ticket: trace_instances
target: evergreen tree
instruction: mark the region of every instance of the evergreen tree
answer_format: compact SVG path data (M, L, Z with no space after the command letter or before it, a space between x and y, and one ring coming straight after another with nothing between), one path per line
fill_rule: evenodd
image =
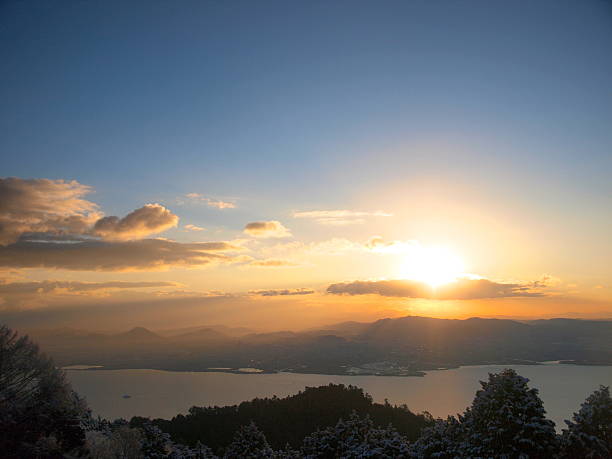
M272 458L273 452L268 443L265 436L252 421L247 425L243 426L235 433L233 441L226 450L224 458L243 458L247 459L264 458Z
M582 405L579 411L573 415L573 421L565 421L569 428L563 430L562 441L562 457L569 458L580 457L590 459L603 459L612 457L612 400L609 387L600 386L599 390L590 395Z
M166 456L169 459L217 459L217 456L213 454L212 450L206 446L200 443L199 443L193 448L184 445L178 444L172 444L169 449L170 449L170 453Z
M553 422L545 418L545 411L537 390L527 386L528 379L520 376L513 369L507 369L498 374L489 374L489 382L481 382L482 390L478 391L472 405L460 419L463 442L458 445L460 457L496 457L519 458L551 458L557 453L558 443Z
M422 459L426 458L451 459L459 457L463 435L462 425L459 422L456 417L450 416L446 420L438 419L433 421L432 425L424 429L422 435L416 442L411 445L411 457Z
M272 457L275 459L299 459L303 457L300 451L294 449L287 443L283 449L274 452Z
M162 459L167 457L172 444L169 434L163 432L157 427L149 423L145 423L140 428L142 435L142 454L148 459Z
M340 419L335 427L329 427L322 430L318 430L304 439L302 450L304 457L312 459L319 458L360 458L369 457L386 458L407 457L409 450L407 440L403 437L391 426L384 428L376 428L368 416L362 418L354 411L346 421Z

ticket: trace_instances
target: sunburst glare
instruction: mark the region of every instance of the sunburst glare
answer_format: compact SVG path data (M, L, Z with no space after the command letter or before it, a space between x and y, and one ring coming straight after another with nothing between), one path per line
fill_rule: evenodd
M452 251L444 247L425 247L417 246L410 249L405 257L399 269L399 274L402 278L424 282L432 287L436 287L451 282L464 275L465 267L463 260Z

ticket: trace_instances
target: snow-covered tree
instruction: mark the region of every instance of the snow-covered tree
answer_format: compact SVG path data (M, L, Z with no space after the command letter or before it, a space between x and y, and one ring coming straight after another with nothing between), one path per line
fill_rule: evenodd
M562 457L569 458L603 459L612 457L612 400L609 387L599 386L601 387L588 397L578 412L573 414L573 421L565 421L569 428L563 430L562 441Z
M299 459L303 457L300 451L294 449L287 443L284 448L280 450L274 451L273 455L273 459Z
M462 427L456 417L450 416L446 420L438 419L434 421L432 425L424 429L418 440L411 445L411 457L422 459L426 458L451 459L459 457L463 434Z
M243 458L248 459L253 458L268 458L272 457L274 453L267 441L265 436L257 427L253 422L249 424L241 427L235 434L232 443L227 447L224 458Z
M194 448L190 447L180 444L174 443L169 447L170 451L166 457L169 459L216 459L217 457L210 448L198 442Z
M131 428L127 425L121 425L121 426L114 428L110 436L110 450L113 454L111 457L118 459L144 459L145 457L142 451L143 435L141 430L136 428Z
M558 450L558 443L553 422L545 418L545 411L537 390L527 386L528 379L521 376L511 369L507 369L498 374L489 374L489 382L481 382L482 389L477 392L473 403L460 418L463 441L459 446L460 457L466 457L547 458L554 457Z
M142 454L148 459L162 459L167 457L171 448L172 443L170 439L170 435L160 430L160 429L149 422L148 422L139 427L142 433Z
M218 457L213 453L212 449L202 443L198 441L192 451L194 454L194 459L214 459Z
M362 418L354 411L346 421L340 419L335 427L329 427L325 429L316 431L304 439L302 450L304 457L312 459L317 458L360 458L369 457L386 458L407 457L409 451L407 439L398 434L394 427L376 428L368 416Z
M5 326L0 326L0 449L3 458L47 456L75 451L84 446L85 434L82 423L87 414L86 407L66 381L63 372L55 367L51 360L39 352L38 347L26 336L20 336Z

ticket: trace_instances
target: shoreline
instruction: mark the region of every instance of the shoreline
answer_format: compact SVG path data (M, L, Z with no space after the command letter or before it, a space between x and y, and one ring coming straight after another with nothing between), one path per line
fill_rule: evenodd
M396 373L388 372L365 371L360 373L348 372L332 372L323 370L303 371L299 371L295 369L282 369L278 370L268 369L249 369L249 372L239 368L219 368L189 369L138 367L104 366L100 365L68 365L60 368L66 371L102 371L143 370L182 373L224 373L242 375L266 375L283 373L296 374L311 374L331 376L348 376L350 377L369 376L403 378L410 377L426 377L429 372L451 370L465 367L508 366L515 366L519 365L528 366L566 365L585 366L612 366L612 363L604 362L589 362L570 360L560 360L556 361L530 362L527 361L515 362L492 362L469 364L462 364L453 366L416 370L409 372Z

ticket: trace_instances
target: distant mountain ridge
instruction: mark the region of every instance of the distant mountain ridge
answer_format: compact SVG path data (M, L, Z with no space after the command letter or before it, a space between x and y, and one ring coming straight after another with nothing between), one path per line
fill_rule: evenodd
M531 363L561 360L592 364L612 364L612 321L569 319L546 319L527 322L504 319L471 318L467 319L442 319L414 316L382 319L369 323L347 322L300 332L286 331L240 334L227 327L228 333L223 333L224 327L194 327L181 333L163 335L142 327L136 327L126 332L112 334L92 333L67 329L33 333L33 338L62 365L94 364L112 368L151 368L175 370L210 371L216 368L238 369L244 367L255 367L269 372L286 371L309 373L419 375L424 370L453 367L461 365L499 363Z

